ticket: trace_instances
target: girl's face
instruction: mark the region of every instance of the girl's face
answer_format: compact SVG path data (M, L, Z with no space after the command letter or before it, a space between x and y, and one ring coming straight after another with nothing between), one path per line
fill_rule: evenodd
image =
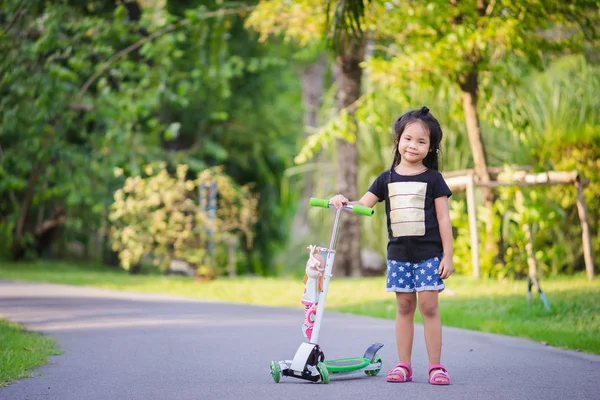
M430 135L423 123L416 121L407 125L400 137L398 144L398 150L401 156L401 164L416 165L421 164L428 154L430 150Z

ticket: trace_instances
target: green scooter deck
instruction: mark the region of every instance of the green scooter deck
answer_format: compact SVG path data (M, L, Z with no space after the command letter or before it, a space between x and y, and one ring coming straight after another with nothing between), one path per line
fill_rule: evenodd
M368 366L371 362L371 360L366 358L360 357L355 357L353 358L344 358L331 360L327 360L323 361L327 368L330 373L339 373L356 371L364 368Z

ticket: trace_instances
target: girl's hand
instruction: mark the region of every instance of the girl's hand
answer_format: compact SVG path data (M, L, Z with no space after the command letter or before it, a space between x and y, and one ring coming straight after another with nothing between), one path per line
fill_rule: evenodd
M438 270L441 279L446 279L452 274L454 269L452 256L444 256L441 261Z
M341 208L349 203L349 200L341 194L337 194L339 195L336 195L330 199L329 198L329 203L333 205L337 208Z

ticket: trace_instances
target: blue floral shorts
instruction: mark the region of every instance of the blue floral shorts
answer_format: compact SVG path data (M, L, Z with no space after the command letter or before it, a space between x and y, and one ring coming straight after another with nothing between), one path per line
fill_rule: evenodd
M403 262L392 260L387 260L387 276L386 291L391 292L443 291L445 287L444 281L440 278L438 270L442 256L419 262Z

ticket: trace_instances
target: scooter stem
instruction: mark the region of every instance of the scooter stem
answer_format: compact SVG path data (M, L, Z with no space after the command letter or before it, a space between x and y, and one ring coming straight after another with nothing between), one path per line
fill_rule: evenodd
M323 275L323 291L319 297L319 301L311 338L310 341L311 344L318 344L318 340L320 331L320 328L325 308L328 289L332 273L335 255L335 249L337 238L339 225L342 213L342 209L337 209L334 221L329 247L327 250L326 265Z

